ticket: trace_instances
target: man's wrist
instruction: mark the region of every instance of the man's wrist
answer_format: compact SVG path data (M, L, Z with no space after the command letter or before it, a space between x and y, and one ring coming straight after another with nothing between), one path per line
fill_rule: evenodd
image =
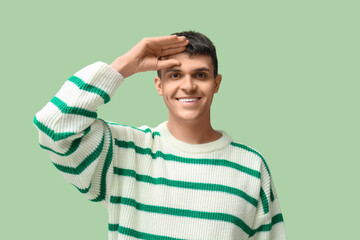
M129 65L127 60L122 56L120 56L112 63L109 65L112 67L118 72L125 78L126 78L133 74L132 72L131 74L131 67Z

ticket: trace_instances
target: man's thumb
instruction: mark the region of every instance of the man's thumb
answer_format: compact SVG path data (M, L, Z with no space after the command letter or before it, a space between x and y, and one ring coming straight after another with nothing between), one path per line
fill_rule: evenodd
M166 60L161 60L159 61L157 66L157 70L159 70L167 68L174 66L181 65L181 62L179 60L173 59L170 59Z

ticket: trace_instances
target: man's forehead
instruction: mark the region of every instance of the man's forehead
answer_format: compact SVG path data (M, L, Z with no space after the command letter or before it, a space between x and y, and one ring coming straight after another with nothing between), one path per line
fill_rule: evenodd
M211 68L212 70L213 66L212 61L210 56L206 55L193 55L191 56L185 53L178 53L180 54L176 54L162 57L161 60L176 59L180 61L181 62L181 66L177 66L169 67L175 69L180 69L182 65L183 66L187 66L189 64L195 68Z
M207 58L211 59L211 57L207 55L199 54L189 55L189 54L185 52L180 52L182 53L179 53L171 55L161 57L161 59L180 59L178 58L185 59L192 59L205 58L203 59Z

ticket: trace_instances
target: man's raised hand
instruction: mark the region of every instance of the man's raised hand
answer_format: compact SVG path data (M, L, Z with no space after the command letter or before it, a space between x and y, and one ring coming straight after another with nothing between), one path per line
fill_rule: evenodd
M130 76L138 72L151 71L155 71L161 69L181 64L178 60L172 59L161 60L160 57L176 54L184 51L189 42L185 37L181 36L172 35L170 36L166 36L146 38L143 39L131 49L123 55L118 57L111 65L114 69L121 73L125 78Z

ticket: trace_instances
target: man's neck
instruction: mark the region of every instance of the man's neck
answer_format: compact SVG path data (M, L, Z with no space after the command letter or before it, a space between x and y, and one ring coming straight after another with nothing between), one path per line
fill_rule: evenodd
M176 119L168 119L167 125L168 129L173 136L177 139L184 142L191 144L200 144L205 143L212 142L221 138L222 134L215 131L212 127L210 121L195 121L191 120L187 121L179 121Z

